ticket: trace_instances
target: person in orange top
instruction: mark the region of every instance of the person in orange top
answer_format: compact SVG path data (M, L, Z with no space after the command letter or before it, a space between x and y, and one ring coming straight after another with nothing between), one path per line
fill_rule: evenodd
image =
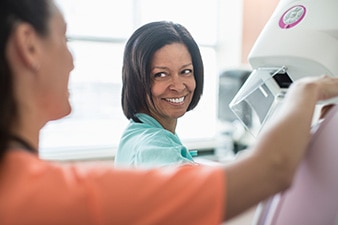
M40 129L49 121L64 117L71 112L68 89L69 74L73 68L73 59L66 42L66 24L63 16L53 0L1 0L0 5L0 174L0 224L35 224L176 224L218 224L235 216L270 196L286 189L291 185L297 167L305 152L310 139L310 129L316 101L338 96L338 78L323 76L316 78L305 78L292 84L286 96L285 105L278 117L268 125L248 154L228 165L216 167L186 165L181 167L143 170L139 169L118 169L110 167L90 167L78 165L60 165L39 159L38 154Z

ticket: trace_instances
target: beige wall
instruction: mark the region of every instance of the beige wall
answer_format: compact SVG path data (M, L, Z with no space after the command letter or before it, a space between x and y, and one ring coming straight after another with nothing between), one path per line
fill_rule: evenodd
M243 0L243 27L242 36L243 34L242 43L242 63L247 65L247 58L250 51L261 30L262 30L265 24L268 20L272 14L279 1L277 0Z

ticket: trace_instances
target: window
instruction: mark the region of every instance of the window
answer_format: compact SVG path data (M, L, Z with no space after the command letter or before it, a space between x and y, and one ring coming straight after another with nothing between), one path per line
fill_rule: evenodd
M217 82L219 67L217 63L218 33L218 14L219 0L200 1L180 0L163 1L153 0L122 0L118 1L102 0L56 0L65 16L68 28L69 46L73 53L75 68L71 73L70 86L71 101L73 110L70 115L60 120L47 123L41 132L41 145L40 158L55 160L61 160L112 157L119 141L121 135L128 123L121 109L121 75L123 50L126 41L135 29L142 25L151 21L164 20L169 20L180 23L188 29L200 46L205 68L205 83L203 96L199 104L193 111L189 112L178 121L177 133L188 147L195 148L209 142L215 137L216 112Z

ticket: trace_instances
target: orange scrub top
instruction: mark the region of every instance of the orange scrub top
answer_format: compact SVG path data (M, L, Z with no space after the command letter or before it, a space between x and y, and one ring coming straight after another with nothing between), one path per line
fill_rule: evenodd
M41 160L34 154L20 150L12 150L6 153L0 164L0 224L10 225L14 224L21 225L29 224L34 225L73 224L115 224L119 225L134 224L142 225L147 224L175 225L184 224L205 225L220 224L223 217L224 209L225 180L224 171L218 167L196 166L185 166L174 168L166 168L154 170L129 170L106 167L80 167L73 165L61 165Z

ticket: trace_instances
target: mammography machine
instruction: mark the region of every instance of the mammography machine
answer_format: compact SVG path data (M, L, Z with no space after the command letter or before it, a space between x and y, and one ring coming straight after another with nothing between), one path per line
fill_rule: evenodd
M277 6L274 12L257 39L249 55L248 60L253 70L249 77L231 102L230 107L237 116L251 132L255 136L278 107L282 101L287 89L292 82L300 78L307 76L319 76L323 74L331 76L338 76L338 0L322 0L318 1L310 0L281 0ZM245 107L251 109L252 115L249 115L241 109ZM252 117L252 121L248 119L242 119L248 116ZM245 124L249 120L251 124Z
M254 136L258 134L267 120L272 119L278 109L289 86L294 81L302 77L326 75L338 77L338 0L280 0L272 16L263 29L249 55L249 62L252 67L253 71L229 105L233 111ZM338 104L329 111L321 123L314 119L311 141L305 156L298 169L292 185L289 189L270 198L258 206L253 224L258 225L338 225ZM245 116L252 117L251 125L245 124ZM337 98L320 104L337 103ZM243 112L244 105L252 115L246 115L247 111Z
M329 111L322 122L313 127L312 138L304 159L301 163L296 173L292 186L286 191L276 195L264 202L260 204L257 208L254 220L253 225L338 225L338 156L338 141L337 137L338 133L338 105L337 105Z

